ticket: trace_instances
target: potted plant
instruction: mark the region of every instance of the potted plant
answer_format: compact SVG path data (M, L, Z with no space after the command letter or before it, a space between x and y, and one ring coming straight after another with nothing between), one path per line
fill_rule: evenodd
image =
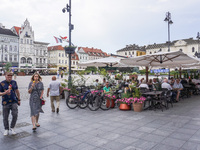
M65 46L64 48L66 53L69 54L71 53L72 54L76 51L74 50L78 47L72 46Z
M106 104L108 108L109 106L111 107L110 108L114 108L115 106L116 96L111 94L106 94L105 96L109 97L111 100L111 106L110 105L110 102L110 101L107 101L107 104Z
M129 74L129 79L133 79L134 81L135 77L136 79L138 75L137 72L134 72Z
M126 88L125 91L122 95L122 98L121 99L117 99L116 102L120 104L119 109L122 110L129 110L132 108L130 106L132 102L131 95L131 94Z
M20 72L18 72L18 76L25 76L25 72L24 69L20 69Z
M118 74L115 75L115 80L123 80L123 75L122 75L118 73Z
M133 109L135 112L141 112L143 108L143 105L146 99L146 98L142 96L142 93L141 93L139 88L134 88L133 93L132 103Z

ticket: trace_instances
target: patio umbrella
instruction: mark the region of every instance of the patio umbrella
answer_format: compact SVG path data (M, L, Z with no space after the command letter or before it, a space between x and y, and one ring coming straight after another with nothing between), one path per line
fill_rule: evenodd
M124 59L121 59L120 62L124 64L131 65L144 66L148 69L147 67L165 67L169 68L180 67L180 68L185 64L200 63L199 59L196 58L188 55L180 51L176 51L174 52L161 52L149 55L145 55L137 57ZM148 82L148 75L146 75L147 80Z
M181 67L185 64L200 63L199 59L196 58L188 55L180 51L176 51L174 52L161 52L149 55L145 55L137 57L132 58L122 59L120 62L124 64L131 65L143 66L150 67L169 67L167 68Z
M122 63L120 63L121 58L117 57L115 57L109 56L111 57L107 57L99 59L92 60L85 62L79 63L78 66L88 66L103 67L107 66L116 67L128 67L130 66Z

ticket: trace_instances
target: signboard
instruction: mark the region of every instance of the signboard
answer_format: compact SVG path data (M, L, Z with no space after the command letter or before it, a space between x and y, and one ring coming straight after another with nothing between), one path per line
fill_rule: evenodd
M149 71L151 72L149 73L168 73L169 71L169 69L154 69Z

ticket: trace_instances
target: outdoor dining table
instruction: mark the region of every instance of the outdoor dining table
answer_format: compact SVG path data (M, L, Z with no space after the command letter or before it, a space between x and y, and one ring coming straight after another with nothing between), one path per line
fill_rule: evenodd
M159 97L159 94L160 96L163 91L153 91L149 92L146 92L142 94L146 96L146 97L150 96L152 98L150 99L149 100L149 106L143 110L151 109L154 109L155 107L152 102L152 100L155 96Z

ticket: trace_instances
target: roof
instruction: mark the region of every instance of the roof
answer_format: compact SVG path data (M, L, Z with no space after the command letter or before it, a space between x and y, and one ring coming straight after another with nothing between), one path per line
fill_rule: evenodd
M71 60L79 60L79 58L76 52L75 53L71 55Z
M49 43L43 42L34 41L34 44L42 44L49 45Z
M10 29L0 28L0 34L8 35L13 36L17 36L17 35L13 33Z
M145 48L145 46L142 47L141 45L141 47L135 44L131 45L130 43L130 45L126 45L126 47L119 50L117 50L117 52L128 51L132 51L136 50L141 51L146 51Z
M21 27L14 26L14 28L16 31L19 36L19 29L20 31Z
M61 46L63 45L55 45L57 46L52 46L48 47L48 51L59 50L63 50L65 49Z
M193 38L187 38L189 39L185 39L175 40L170 43L170 46L174 46L176 42L180 41L184 41L189 45L193 44L197 44L198 42L198 40L194 40ZM161 48L165 48L168 47L168 42L164 43L160 43L160 44L153 43L155 44L149 45L145 48L147 49L156 49L157 47L157 49Z
M102 51L101 49L96 49L92 47L93 48L84 47L80 47L79 46L78 51L82 48L85 52L86 53L90 56L94 56L103 57L107 56L107 53Z

